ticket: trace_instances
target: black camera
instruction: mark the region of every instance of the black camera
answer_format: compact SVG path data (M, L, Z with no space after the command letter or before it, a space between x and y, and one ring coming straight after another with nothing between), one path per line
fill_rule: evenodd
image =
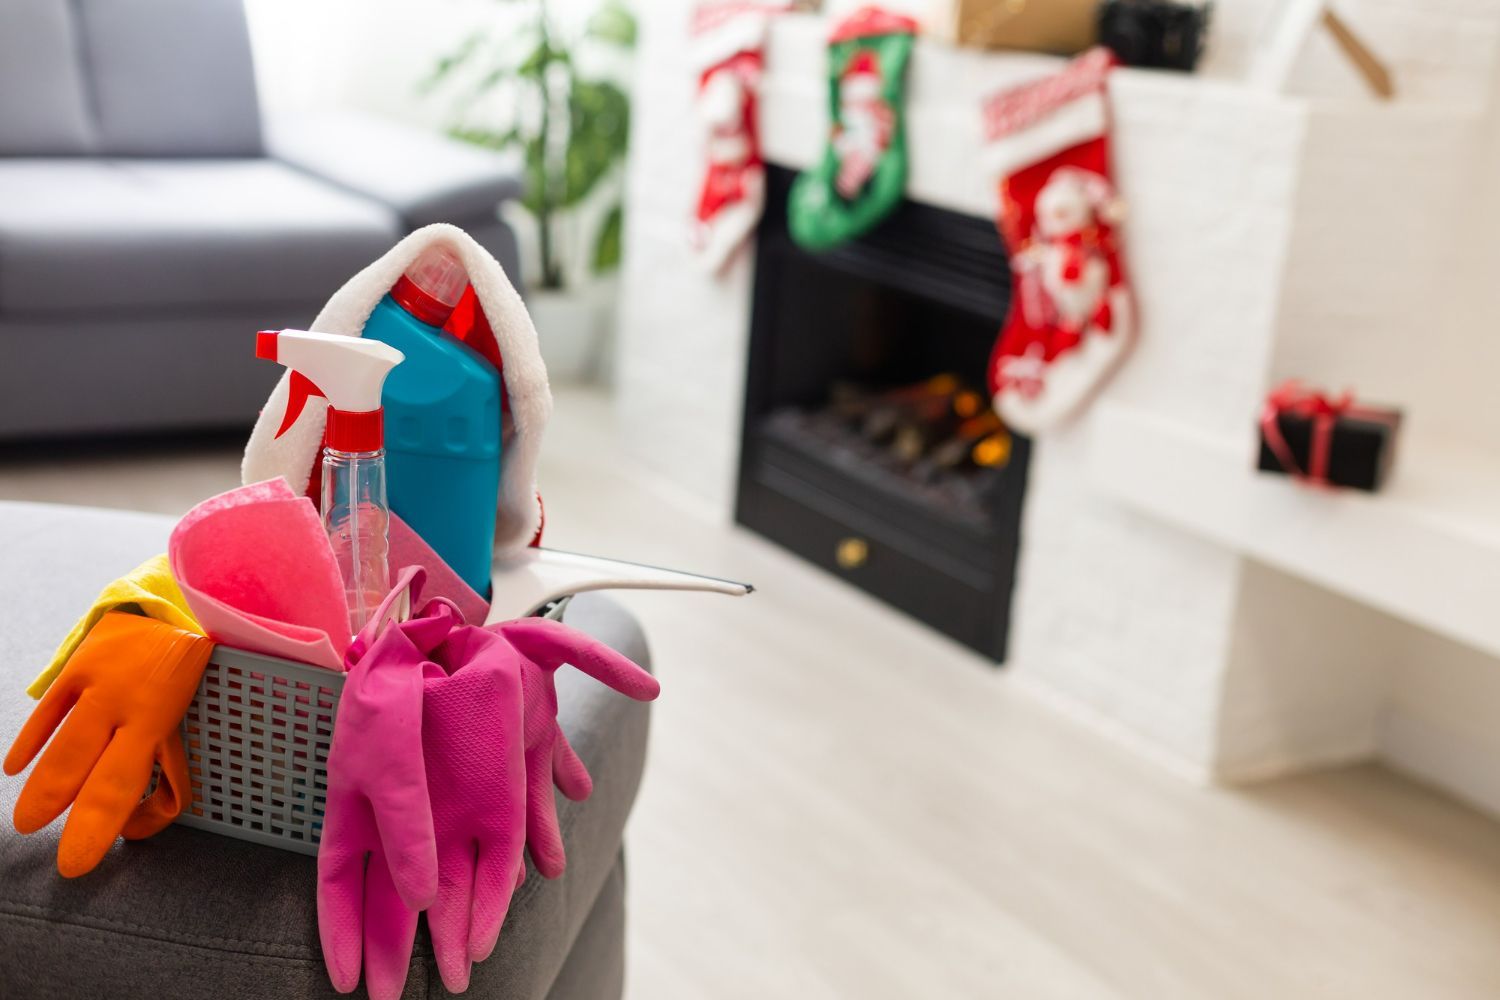
M1190 71L1196 66L1205 42L1211 4L1206 2L1195 3L1178 0L1106 0L1100 5L1099 20L1100 42L1111 49L1125 65Z

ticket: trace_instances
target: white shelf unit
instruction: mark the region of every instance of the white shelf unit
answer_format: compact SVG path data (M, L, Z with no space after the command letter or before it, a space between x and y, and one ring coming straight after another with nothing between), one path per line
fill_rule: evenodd
M1120 501L1224 547L1492 655L1500 657L1500 463L1471 447L1405 441L1392 479L1380 494L1306 488L1287 477L1255 471L1254 425L1238 440L1203 434L1123 405L1104 403L1089 440L1088 467L1095 487Z

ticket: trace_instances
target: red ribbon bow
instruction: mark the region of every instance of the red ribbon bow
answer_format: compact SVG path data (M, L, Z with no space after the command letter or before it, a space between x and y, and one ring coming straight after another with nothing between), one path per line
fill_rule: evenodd
M1356 407L1353 392L1347 391L1332 398L1295 380L1289 380L1279 385L1267 398L1260 417L1261 430L1267 445L1285 470L1300 481L1328 486L1328 469L1335 426L1340 418L1367 412ZM1300 467L1280 428L1279 419L1284 414L1310 420L1312 428L1308 467L1305 471Z

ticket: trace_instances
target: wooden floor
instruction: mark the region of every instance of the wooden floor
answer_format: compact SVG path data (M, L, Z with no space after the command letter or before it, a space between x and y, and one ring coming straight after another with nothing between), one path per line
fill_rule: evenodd
M760 589L748 600L665 594L629 598L650 631L664 693L655 713L651 761L629 835L631 1000L728 1000L732 998L1277 998L1500 998L1500 827L1463 806L1372 765L1235 792L1193 787L1052 712L978 658L744 532L719 525L618 458L606 403L594 394L561 394L543 471L549 544L749 579ZM174 511L237 481L237 452L203 444L164 456L0 459L0 496Z

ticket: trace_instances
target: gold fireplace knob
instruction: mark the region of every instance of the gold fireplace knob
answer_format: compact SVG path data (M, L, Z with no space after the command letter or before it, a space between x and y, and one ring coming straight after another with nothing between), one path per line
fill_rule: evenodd
M837 564L843 569L850 570L858 568L867 561L869 553L868 545L865 540L857 537L849 537L840 541L837 546L835 555Z

